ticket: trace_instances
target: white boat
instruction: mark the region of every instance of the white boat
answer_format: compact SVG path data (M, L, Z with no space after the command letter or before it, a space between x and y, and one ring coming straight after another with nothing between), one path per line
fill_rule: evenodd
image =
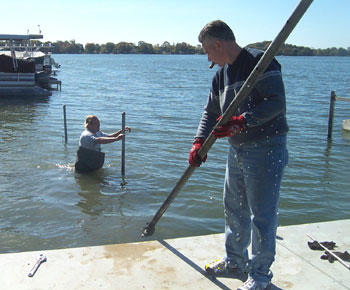
M50 54L46 54L38 50L38 47L31 45L31 39L42 39L44 35L38 34L18 35L0 34L0 40L5 41L7 45L0 47L6 50L0 50L0 97L9 97L18 96L22 97L31 96L49 96L53 93L49 92L52 84L59 86L61 82L50 76L53 73L52 66L59 67L54 61Z

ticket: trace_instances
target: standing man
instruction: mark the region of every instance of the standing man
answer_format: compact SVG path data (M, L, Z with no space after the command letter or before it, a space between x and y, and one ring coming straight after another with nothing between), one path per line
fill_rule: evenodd
M189 157L189 163L193 166L200 166L201 162L205 162L207 155L201 161L198 152L204 141L211 132L217 138L227 137L230 145L227 161L224 189L225 239L226 256L204 266L205 270L212 275L218 275L236 271L250 274L248 279L238 290L258 290L267 289L271 283L272 275L270 268L274 260L275 253L278 206L280 187L285 167L288 162L288 152L286 146L286 135L288 131L285 96L280 64L274 59L266 70L257 81L249 96L243 101L235 114L226 125L220 126L214 131L211 130L224 113L261 57L264 52L254 49L242 48L236 43L234 35L229 26L220 20L216 20L207 24L200 33L198 39L207 55L208 59L220 67L213 79L207 103L203 112ZM252 242L252 252L249 260L247 249Z

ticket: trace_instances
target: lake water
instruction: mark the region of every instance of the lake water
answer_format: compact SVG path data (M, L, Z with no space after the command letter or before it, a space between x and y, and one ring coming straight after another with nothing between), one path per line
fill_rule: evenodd
M187 168L187 158L215 70L209 70L206 56L142 55L54 55L55 60L62 65L58 77L62 82L62 90L45 99L0 99L0 155L1 159L0 178L0 253L97 245L179 237L224 232L222 193L226 158L228 147L227 140L218 140L209 152L207 162L196 171L157 224L155 234L147 239L141 237L141 230L152 218ZM333 138L327 143L327 131L330 93L333 89L338 96L350 98L350 58L326 57L277 57L282 65L286 90L289 127L288 146L290 159L282 185L279 215L281 225L288 225L350 218L350 180L349 175L350 153L350 135L341 130L342 119L350 119L350 103L337 101L335 107ZM75 155L85 116L95 113L101 119L101 130L111 133L121 128L122 112L126 112L126 125L133 129L126 137L126 185L121 186L121 141L103 146L106 157L104 168L92 174L81 175L74 172ZM68 143L64 141L63 104L67 109Z

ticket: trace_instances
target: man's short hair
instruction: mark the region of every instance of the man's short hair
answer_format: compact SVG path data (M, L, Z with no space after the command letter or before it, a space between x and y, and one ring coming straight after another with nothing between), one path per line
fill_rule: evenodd
M90 125L94 120L98 120L97 116L93 115L88 115L85 120L85 122L84 127L87 128L89 124Z
M235 37L230 27L224 22L220 20L214 20L205 25L201 31L198 37L199 42L202 43L206 40L210 39L214 39L228 41L235 41Z

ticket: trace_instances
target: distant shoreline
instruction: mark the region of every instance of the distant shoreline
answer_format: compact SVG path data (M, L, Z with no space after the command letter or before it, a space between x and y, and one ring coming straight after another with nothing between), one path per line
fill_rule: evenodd
M193 46L184 42L171 44L166 41L160 45L159 44L153 45L140 40L137 44L126 42L120 42L116 44L111 42L103 44L88 43L84 45L75 42L75 40L68 41L46 42L41 42L37 40L32 40L32 44L38 46L46 46L40 49L42 52L51 52L55 54L166 54L183 55L204 54L201 45ZM350 56L350 47L346 48L338 48L334 47L325 49L316 49L307 47L288 44L284 44L277 54L277 56L346 56ZM249 47L265 50L267 49L271 42L272 41L265 41L246 45ZM0 48L6 44L0 41Z

